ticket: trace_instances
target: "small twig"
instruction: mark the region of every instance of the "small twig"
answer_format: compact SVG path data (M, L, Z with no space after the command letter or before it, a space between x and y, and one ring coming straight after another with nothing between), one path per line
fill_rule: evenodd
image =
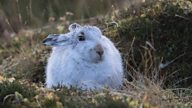
M14 97L16 95L14 94L8 94L10 95L6 95L3 99L3 105L4 105L6 100L10 97Z
M162 69L166 68L168 66L174 62L178 59L185 55L185 53L182 54L178 56L174 59L169 62L165 63L166 64L160 63L159 68Z
M113 44L115 44L115 46L117 46L123 41L119 41Z
M115 24L115 27L119 27L118 23L116 21L113 21L106 23L107 24L107 28L111 27L109 26L114 26Z
M177 70L173 72L166 77L166 79L173 75L174 74L180 71L181 70Z
M111 91L110 94L113 95L125 96L130 97L132 95L128 95L127 93L122 93L114 91Z
M187 77L185 78L180 80L176 82L173 86L175 86L180 83L189 79L192 78L192 77Z
M186 88L173 88L169 89L165 89L168 90L172 90L170 91L179 90L187 90L192 91L192 89Z
M152 44L148 41L146 41L146 43L149 47L155 51L156 51L156 50Z
M37 103L40 108L43 108L37 98L35 98L35 99Z
M181 16L177 14L175 16L189 21L191 20L183 16Z
M128 56L132 50L134 42L135 42L135 37L133 37L133 39L131 43L131 46L128 52Z

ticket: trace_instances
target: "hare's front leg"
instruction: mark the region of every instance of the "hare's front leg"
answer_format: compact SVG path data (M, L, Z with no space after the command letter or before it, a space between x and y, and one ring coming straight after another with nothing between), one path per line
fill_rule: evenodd
M97 82L91 80L88 80L84 81L80 81L78 85L78 88L80 88L84 90L89 90L102 89L103 86L101 85Z

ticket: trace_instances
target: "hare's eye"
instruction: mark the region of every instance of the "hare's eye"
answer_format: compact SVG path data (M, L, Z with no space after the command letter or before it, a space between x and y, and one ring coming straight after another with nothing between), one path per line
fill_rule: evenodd
M79 41L85 41L85 37L84 36L80 36L78 37Z
M78 37L79 41L85 41L85 39L84 32L79 33L82 34Z

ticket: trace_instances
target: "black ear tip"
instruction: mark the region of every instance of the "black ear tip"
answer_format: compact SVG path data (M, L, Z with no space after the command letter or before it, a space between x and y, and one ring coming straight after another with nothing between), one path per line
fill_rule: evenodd
M46 39L45 38L42 42L44 45L46 43Z
M47 38L43 40L42 43L45 44L53 39L51 38Z

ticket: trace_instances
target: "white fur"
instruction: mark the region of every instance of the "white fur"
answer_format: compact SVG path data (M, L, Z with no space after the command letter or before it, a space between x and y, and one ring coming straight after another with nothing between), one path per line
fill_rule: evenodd
M70 32L66 34L60 34L57 41L58 41L56 45L51 44L52 47L53 46L52 52L48 60L48 64L46 68L46 86L49 88L60 85L70 87L72 86L84 89L100 89L104 87L107 87L113 89L118 89L122 86L123 76L122 60L119 52L114 45L107 37L103 36L101 32L97 27L91 26L81 26L77 24L76 28L71 28L71 24L69 28ZM103 58L101 61L97 61L97 59L95 59L98 55L94 53L94 51L91 52L90 49L93 49L96 44L99 44L97 43L101 44L104 50ZM82 42L77 40L77 37L82 30L84 32L87 40L86 40ZM63 39L61 38L65 38L67 37L66 41L63 41L63 43L61 43ZM47 41L48 45L50 45Z

